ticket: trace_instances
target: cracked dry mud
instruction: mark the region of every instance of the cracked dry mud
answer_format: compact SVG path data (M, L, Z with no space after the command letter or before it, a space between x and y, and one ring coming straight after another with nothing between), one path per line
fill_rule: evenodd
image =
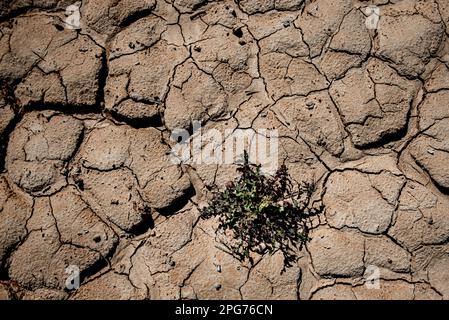
M0 133L1 137L0 184L0 299L416 299L449 299L449 0L330 0L248 0L234 1L172 0L83 0L81 4L81 30L65 28L65 8L73 2L63 0L0 1ZM324 202L326 211L312 221L311 241L298 253L298 262L283 273L282 254L256 256L254 265L243 264L222 250L215 238L215 221L199 219L199 207L206 201L209 188L215 184L222 187L236 176L235 166L204 164L176 165L169 160L170 149L177 143L169 138L172 130L182 128L191 130L192 119L200 121L204 129L279 129L279 162L284 162L295 180L317 183L316 197ZM81 287L73 292L65 289L68 265L77 265L81 272ZM377 31L366 28L366 7L372 3L380 7L381 15ZM365 284L373 266L380 272L379 290Z

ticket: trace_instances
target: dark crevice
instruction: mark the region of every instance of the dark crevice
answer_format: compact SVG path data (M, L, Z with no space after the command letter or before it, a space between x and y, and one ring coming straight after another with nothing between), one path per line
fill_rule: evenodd
M1 95L5 103L5 107L10 106L14 113L14 117L10 123L9 123L0 137L0 173L3 173L5 170L5 163L7 147L9 141L9 137L18 123L21 119L22 112L18 106L14 93L15 83L9 83L5 80L0 80L0 85Z
M364 150L378 148L384 147L387 144L399 141L404 138L407 134L408 130L408 126L406 124L404 127L397 131L389 133L384 134L378 141L362 145L356 145L356 149Z
M241 27L235 29L234 28L233 33L236 37L241 38L243 37L243 32Z
M57 24L54 25L57 30L60 31L64 31L64 26Z
M150 15L154 8L149 8L139 11L135 12L126 17L120 24L120 27L124 28L141 19L146 17Z
M33 111L42 111L51 110L61 112L68 115L81 114L101 113L102 109L99 104L93 105L77 105L73 104L65 105L58 103L47 103L37 102L31 104L24 108L25 113Z
M101 111L101 106L104 105L104 96L105 98L104 88L106 87L106 83L109 72L107 61L107 58L106 53L103 49L101 57L101 67L98 76L98 89L96 99L96 105Z
M142 215L142 221L138 224L133 226L128 232L132 234L133 236L137 236L145 233L149 230L154 228L155 224L151 214L151 210L147 208L146 213Z
M14 118L8 125L0 138L0 173L2 173L6 171L5 165L6 157L6 153L9 140L9 138L14 129L21 119L21 117L20 116L16 114Z
M37 5L31 1L31 3L15 9L7 8L14 2L19 2L17 1L9 1L9 4L0 4L0 23L14 19L23 15L34 13L46 13L48 14L60 12L65 12L65 7L71 4L64 1L57 1L60 3L50 4L43 4ZM5 0L2 1L5 2Z
M34 9L36 9L31 6L33 5L29 5L24 7L13 10L10 11L1 17L0 18L0 23L13 19L21 15L25 14ZM7 8L3 9L0 6L0 14L4 14L5 11L8 10ZM6 10L4 11L2 13L2 10Z
M445 195L449 195L449 187L446 187L442 186L439 184L429 175L430 176L432 181L436 187L441 193Z
M114 245L114 246L107 255L107 256L103 257L102 255L100 259L99 259L93 264L91 266L80 272L80 283L83 283L85 279L90 277L96 274L103 269L109 266L110 265L109 261L114 255L117 249L118 244L118 240ZM67 291L67 288L63 290Z
M417 159L412 155L411 155L415 162L425 173L433 184L441 193L445 195L449 195L449 188L441 185L434 179L427 168Z
M157 208L157 212L164 216L169 216L174 214L178 211L182 209L189 201L196 194L193 185L190 185L190 186L181 197L177 199L174 203L164 208L158 209Z
M206 5L208 2L208 0L203 0L197 3L192 6L192 10L195 11Z
M10 280L7 269L0 266L0 281L6 281Z
M131 118L121 114L111 109L110 113L115 119L121 122L123 122L131 126L132 127L137 129L142 128L155 127L159 127L163 125L161 116L159 114L155 116L149 117L135 118Z
M194 135L197 130L202 128L207 122L208 121L194 120L184 125L179 128L176 128L171 131L171 134L173 139L178 141L178 143L183 142L188 142L184 140L179 140L179 138L184 138L183 134L187 131L188 135L187 139ZM201 127L194 126L194 122L199 123L197 124Z

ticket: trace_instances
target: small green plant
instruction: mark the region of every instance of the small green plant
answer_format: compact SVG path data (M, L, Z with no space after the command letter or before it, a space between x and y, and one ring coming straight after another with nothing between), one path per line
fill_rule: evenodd
M320 213L323 209L322 204L313 209L310 204L310 198L315 189L314 185L307 183L297 184L295 189L286 167L282 165L273 176L262 175L259 165L249 164L248 154L244 153L244 162L237 168L241 175L235 182L229 182L223 191L214 191L213 196L208 206L202 209L201 214L202 218L218 217L218 232L232 235L233 241L224 244L232 254L241 260L249 259L252 263L250 255L251 251L262 254L266 252L272 254L278 250L284 254L284 266L288 267L296 260L294 248L300 248L308 239L308 221L311 216Z

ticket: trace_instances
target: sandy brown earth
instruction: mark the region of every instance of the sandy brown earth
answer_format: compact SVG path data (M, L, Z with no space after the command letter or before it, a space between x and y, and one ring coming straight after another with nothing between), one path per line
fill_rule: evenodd
M249 0L233 1L181 0L82 0L80 11L80 29L68 29L66 9L73 1L43 0L0 1L0 133L1 137L0 184L0 299L449 299L449 0L306 0ZM316 195L325 204L326 212L314 218L311 239L297 254L299 262L282 273L283 255L254 255L255 265L240 262L224 251L215 238L215 221L199 219L199 208L206 200L210 186L222 187L236 176L235 165L205 164L174 164L170 159L170 149L177 143L169 136L174 129L191 129L192 120L200 121L204 129L277 129L279 133L279 162L285 162L295 180L313 182L317 185ZM81 287L77 290L66 289L68 266L76 266L81 271ZM381 10L377 29L368 28L366 7L372 3ZM378 278L377 287L370 286L373 274Z

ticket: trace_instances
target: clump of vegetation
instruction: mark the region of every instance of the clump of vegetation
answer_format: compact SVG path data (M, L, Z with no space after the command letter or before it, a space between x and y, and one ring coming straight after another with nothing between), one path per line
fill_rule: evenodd
M295 249L300 248L308 239L310 217L323 211L323 205L313 208L310 203L311 196L315 189L314 184L304 183L294 185L290 177L286 166L282 165L273 176L262 175L259 165L249 164L248 156L245 152L244 163L237 168L241 175L237 181L229 183L223 191L214 191L213 197L208 206L202 209L201 214L202 218L218 217L218 233L232 234L233 241L223 244L229 249L231 253L242 261L248 259L252 262L250 254L251 251L263 254L267 252L271 254L279 250L284 254L284 267L291 266L292 262L296 261Z

